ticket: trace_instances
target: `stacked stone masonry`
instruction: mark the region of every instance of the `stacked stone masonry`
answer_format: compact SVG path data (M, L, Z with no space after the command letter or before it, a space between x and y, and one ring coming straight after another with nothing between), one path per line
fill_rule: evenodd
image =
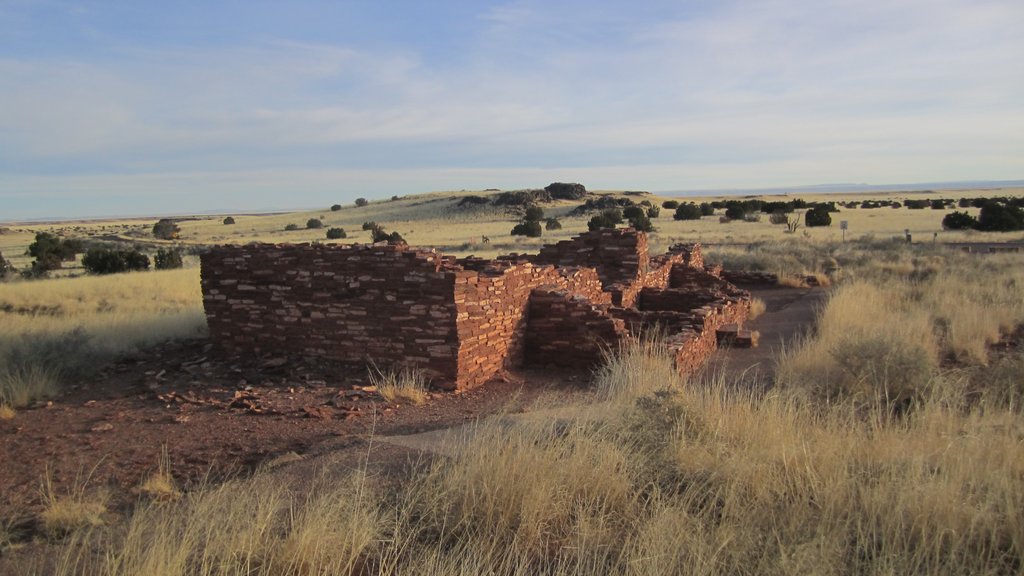
M535 256L512 255L494 260L460 259L427 249L415 249L402 244L342 245L311 244L220 246L201 256L204 302L211 338L226 353L236 355L297 355L382 368L404 366L422 369L439 388L466 389L479 386L504 370L525 366L591 367L601 360L604 351L612 350L642 330L657 328L663 331L681 372L694 372L716 348L716 329L728 324L742 325L749 309L749 295L721 278L720 270L705 269L698 244L673 246L667 254L650 257L646 235L631 229L598 230L544 248Z

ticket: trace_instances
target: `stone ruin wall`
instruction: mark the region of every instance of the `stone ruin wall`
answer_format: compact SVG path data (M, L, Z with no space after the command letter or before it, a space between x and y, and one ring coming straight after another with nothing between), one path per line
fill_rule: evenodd
M444 259L434 252L406 250L398 246L259 245L225 246L201 255L204 301L211 339L229 353L241 355L292 354L344 361L371 359L381 365L404 362L421 367L437 377L449 377L457 373L457 306L453 296L457 275L446 268Z
M668 334L668 342L681 371L692 372L716 349L715 331L722 325L745 321L750 297L703 267L699 245L674 246L670 253L650 258L645 234L623 229L592 232L544 248L538 256L511 256L492 261L456 258L402 245L271 245L223 246L202 255L202 283L211 339L229 353L239 355L301 355L355 363L370 361L381 367L408 365L423 369L441 387L468 389L482 384L502 370L524 365L590 366L634 332L659 324Z

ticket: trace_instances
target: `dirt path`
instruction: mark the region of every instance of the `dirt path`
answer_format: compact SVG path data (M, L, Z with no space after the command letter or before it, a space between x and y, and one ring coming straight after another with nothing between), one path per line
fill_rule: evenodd
M706 370L716 374L723 373L731 380L738 379L754 385L764 385L772 381L774 369L774 359L783 348L791 345L813 327L818 312L825 301L827 290L819 287L802 289L782 288L764 288L751 290L751 295L765 301L766 312L746 325L760 333L759 347L749 349L735 348L721 349L708 364Z

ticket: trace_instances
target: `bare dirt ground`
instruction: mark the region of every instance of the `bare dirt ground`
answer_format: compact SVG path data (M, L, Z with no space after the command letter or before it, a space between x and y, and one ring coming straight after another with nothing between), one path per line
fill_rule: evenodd
M49 473L59 495L87 478L91 488L106 488L113 512L127 511L136 500L136 487L156 468L165 449L172 473L182 486L247 472L276 458L304 461L294 473L310 467L312 462L370 466L384 470L412 462L437 435L428 432L459 427L489 415L520 412L589 398L588 373L545 370L516 371L477 389L458 394L436 393L422 406L388 404L375 393L361 390L367 384L365 372L341 366L316 365L289 358L249 358L219 359L209 342L202 339L167 344L121 360L75 385L54 401L19 411L13 420L0 421L0 518L30 518L42 509L41 480ZM810 327L823 289L779 289L754 290L767 303L767 312L750 325L761 332L761 348L720 351L709 368L734 375L769 369L771 355L785 342ZM22 533L27 537L35 532L29 519Z

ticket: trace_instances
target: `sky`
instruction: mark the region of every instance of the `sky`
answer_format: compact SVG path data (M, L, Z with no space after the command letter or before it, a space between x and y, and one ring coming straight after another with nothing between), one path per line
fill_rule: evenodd
M851 182L878 183L1024 179L1024 3L1019 0L884 0L469 1L121 1L0 0L0 219L312 207L437 190L542 187L553 181L581 182L590 189L677 190L774 187Z

